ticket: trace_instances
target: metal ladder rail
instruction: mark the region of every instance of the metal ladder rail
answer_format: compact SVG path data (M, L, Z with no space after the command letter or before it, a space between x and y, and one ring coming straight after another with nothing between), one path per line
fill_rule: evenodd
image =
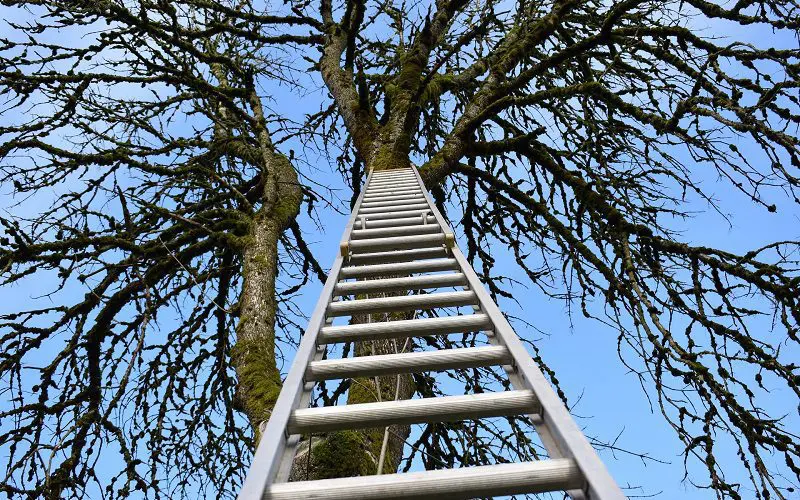
M472 396L436 398L407 401L393 405L382 403L303 410L290 410L289 418L282 430L281 439L274 439L282 442L284 446L281 469L283 473L279 472L277 480L285 480L294 455L293 446L299 439L299 432L317 429L352 428L369 424L380 425L401 422L405 423L467 418L478 418L483 415L492 416L534 412L533 418L538 430L542 432L542 440L552 457L568 456L571 460L561 461L556 459L526 464L512 464L532 473L536 468L536 479L529 476L514 481L513 476L523 469L513 470L499 466L481 466L449 471L428 471L424 473L402 474L392 474L375 478L357 478L355 483L351 480L328 480L273 485L269 490L269 498L300 498L304 495L313 494L315 498L389 498L391 491L398 492L399 484L409 480L408 476L418 477L416 484L428 484L427 489L413 492L408 486L402 486L403 498L425 498L429 494L439 497L445 492L445 497L463 498L484 493L493 495L557 490L561 491L566 487L575 487L585 480L592 498L624 498L620 492L593 486L598 480L591 480L586 473L579 474L572 467L577 464L582 473L586 468L586 463L593 465L590 460L584 459L582 468L574 452L561 453L561 449L575 443L563 439L563 433L557 435L557 439L551 438L546 416L556 412L541 412L535 390L517 390L511 392ZM438 332L471 331L486 328L488 334L497 327L496 317L489 322L489 315L499 315L501 320L506 321L456 247L452 249L456 259L440 259L437 267L435 259L432 267L429 262L400 259L398 265L369 266L369 261L385 261L389 254L383 252L360 260L367 263L360 271L351 270L350 274L342 272L342 256L338 256L311 321L316 318L320 304L325 303L327 315L344 314L378 310L399 304L415 309L421 309L425 305L414 295L397 297L387 300L363 299L332 304L337 296L350 295L361 289L367 288L377 280L383 289L421 289L416 287L464 286L465 292L427 294L426 298L436 297L436 306L443 307L450 305L473 305L477 314L461 316L415 320L368 325L353 325L337 327L309 324L309 330L314 326L318 325L316 342L342 341L342 333L347 332L346 340L388 337L396 337L400 330L406 330L405 335L430 334ZM538 371L516 336L506 322L508 333L504 335L493 334L488 336L495 347L464 349L453 349L424 353L407 353L396 355L370 356L354 359L320 361L322 349L315 347L314 359L305 358L308 362L302 363L305 370L303 390L294 408L306 408L314 380L321 379L410 372L431 369L439 370L470 366L503 365L516 389L536 385L522 383L519 379L530 380L531 376L523 377L514 369L521 364L511 358L511 352L506 345L508 338L515 339L526 360ZM398 175L373 185L371 173L367 181L367 188L358 200L343 240L342 248L348 253L359 249L359 245L351 246L353 242L361 239L377 239L377 242L365 242L370 250L403 247L403 242L395 236L381 239L384 234L392 234L392 231L369 231L370 226L364 228L366 218L357 220L356 214L361 217L365 212L360 209L363 199L369 199L377 192L389 194L392 199L379 205L384 212L366 211L370 218L374 217L379 221L391 222L392 218L391 212L385 212L395 206L408 206L407 197L391 197L391 189L383 186L396 185L403 190L409 189L408 175L402 175L407 179L397 183ZM446 244L453 246L452 232L431 201L415 169L410 172L414 177L417 188L407 194L418 199L420 192L424 195L425 205L434 215L434 221L424 211L418 228L435 221L436 231L425 229L423 233L439 232L440 238L416 238L413 244L404 245L413 249L393 252L411 257L433 257L435 253L414 248L419 244ZM455 260L459 272L446 275L431 275L352 282L339 282L338 278L360 277L401 271L408 272L440 271L442 260L446 261L447 267L452 268ZM240 498L260 498L260 496L248 496L250 491L257 492L261 483L266 488L271 481L270 472L256 469L258 463L264 463L263 438ZM474 479L486 473L496 474L503 478L501 482L479 481L467 489L454 487L446 493L448 481L467 474ZM412 234L419 231L408 228L406 222L413 222L415 218L407 218L402 225L378 223L390 228L404 226L398 231L402 234ZM296 376L298 361L309 335L304 335L296 360L284 385L289 382L290 377ZM278 406L282 403L284 388L273 412L273 416L264 431L264 436L275 436L269 430L276 413L284 410ZM335 275L333 270L337 268L342 276L336 276L334 288L327 300L326 291ZM549 472L557 471L551 477L541 471L549 467L548 463L561 465ZM585 439L567 413L566 417L584 441ZM338 496L326 496L322 494L324 490L336 491ZM568 491L575 498L582 497L581 490ZM539 372L545 388L555 396L545 379ZM354 228L357 224L361 231L359 236ZM461 323L461 329L455 328L454 323ZM559 479L548 483L547 477ZM383 492L378 496L371 496L377 491ZM540 386L538 392L547 395ZM294 433L288 435L288 429L292 429ZM612 487L617 488L609 476ZM275 446L267 452L276 450ZM487 310L490 314L482 314ZM469 479L464 479L466 485ZM488 490L486 485L492 485ZM255 489L248 487L254 485Z

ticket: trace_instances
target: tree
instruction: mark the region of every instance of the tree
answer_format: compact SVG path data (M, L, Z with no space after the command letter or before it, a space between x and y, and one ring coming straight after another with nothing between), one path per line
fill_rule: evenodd
M415 164L440 205L457 224L471 260L494 296L508 296L507 280L495 274L490 246L507 248L523 275L544 294L564 299L617 329L621 357L653 392L659 409L686 447L686 458L704 463L717 496L785 497L799 478L800 444L783 414L764 410L762 402L773 387L800 397L798 367L790 357L798 342L800 282L795 241L781 241L741 254L686 242L669 226L672 217L689 217L688 196L715 201L702 185L703 169L712 171L769 213L798 204L798 49L712 38L705 26L764 27L785 38L798 36L798 3L786 0L724 2L584 1L505 2L453 0L417 4L352 1L290 2L279 8L252 2L175 2L3 2L14 12L0 46L0 86L4 100L0 164L17 197L56 195L54 205L29 216L4 217L0 267L5 285L56 274L51 305L4 315L0 321L1 375L10 404L3 408L0 442L9 456L4 490L12 495L80 496L91 485L123 497L136 490L173 495L236 491L258 431L280 389L280 343L294 343L299 322L291 300L312 279L324 279L324 271L304 240L318 206L338 202L303 159L317 150L336 164L356 200L365 172ZM455 426L427 429L417 444L456 464L498 459L504 451L472 454L452 436L480 437L479 431ZM373 457L377 437L360 433L319 438L316 455L351 467L346 473L371 472L377 464L355 465L340 457ZM319 84L319 112L298 118L270 113L268 89L283 85L300 90ZM716 442L727 440L736 450L748 486L723 471ZM119 457L119 472L109 479L93 471L98 458ZM404 395L438 391L431 378L415 377ZM520 454L532 453L518 433L496 437ZM405 430L396 429L389 464L398 467ZM461 374L472 389L489 385L487 373ZM360 402L389 381L361 381ZM319 397L329 403L348 389L347 383ZM761 331L759 317L772 317L772 329ZM558 389L557 375L536 357ZM770 453L781 457L786 466L764 460ZM289 143L303 145L300 155L286 150Z

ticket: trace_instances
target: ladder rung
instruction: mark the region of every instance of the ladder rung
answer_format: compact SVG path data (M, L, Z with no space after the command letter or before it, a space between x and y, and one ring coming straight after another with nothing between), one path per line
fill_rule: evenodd
M358 215L385 213L394 211L398 212L414 210L425 209L429 208L427 201L422 203L413 203L401 205L397 205L390 207L378 207L359 209Z
M458 265L455 259L430 259L430 260L403 262L388 264L381 264L358 266L350 266L342 268L340 272L340 278L350 278L365 277L383 275L398 275L422 272L429 272L449 270L454 270L458 269Z
M390 176L372 177L370 184L384 182L388 181L392 182L401 181L412 181L416 182L416 178L412 175L400 175L396 176Z
M370 181L367 187L384 186L419 186L419 182L414 177L410 177L406 179L378 179Z
M367 201L363 201L360 208L389 207L406 204L426 203L426 199L422 196L413 197L409 196L407 197L402 197L401 199L393 200Z
M373 238L390 237L406 235L426 234L442 232L438 224L416 224L418 225L403 226L384 228L370 228L362 230L358 229L351 232L351 240Z
M373 173L373 177L388 177L400 175L413 175L412 169L408 168L402 168L398 169L394 169L377 171Z
M364 199L373 199L377 197L386 196L405 196L422 193L419 188L404 188L400 189L396 188L381 188L379 189L367 189L364 195Z
M357 240L351 240L349 243L350 250L354 253L372 251L410 248L427 247L441 245L445 244L445 233L437 233L435 234L428 234L367 239Z
M416 199L425 199L420 192L400 192L393 191L389 192L372 194L374 193L366 193L362 201L362 204L370 204L375 202L388 201L393 201L397 202L401 200ZM391 197L391 199L387 200L385 199Z
M364 201L373 201L377 198L388 196L418 196L422 195L422 191L418 188L406 187L394 187L390 188L367 188L364 197Z
M414 181L394 181L390 182L372 182L363 187L368 191L371 189L398 189L398 184L404 184L401 189L420 189L422 186L418 182Z
M428 294L422 294L375 298L351 300L334 302L329 305L327 313L331 316L341 316L382 312L420 310L448 307L460 307L477 304L477 297L473 291L460 291L458 292L447 292Z
M381 279L366 280L351 282L338 283L334 290L334 295L372 294L376 293L449 287L466 285L467 281L464 273L449 273L447 274L438 274L409 277Z
M578 489L583 486L583 479L579 469L573 460L564 458L537 461L477 466L416 472L281 483L269 485L263 500L296 500L312 498L316 500L400 500L405 499L436 500L496 497Z
M367 193L371 194L375 194L376 191L401 191L399 190L409 191L415 189L419 189L419 183L408 181L401 182L394 182L376 183L374 182L367 186Z
M357 218L366 217L368 222L368 228L370 221L413 217L420 217L420 221L422 214L431 213L431 209L427 207L423 209L407 210L393 212L393 211L369 214L360 214Z
M370 217L366 217L366 223L367 229L373 229L391 227L418 225L423 225L422 215L415 217L408 217L396 219L384 219L374 220ZM426 217L425 224L436 224L436 219L430 215ZM358 218L353 227L354 231L361 229L361 220Z
M414 174L410 171L399 171L391 172L385 171L378 176L378 172L371 177L372 180L383 178L387 178L406 177L415 178Z
M491 322L488 316L484 314L470 314L465 315L382 322L325 327L321 328L318 337L318 343L322 344L339 343L343 342L431 335L441 335L491 329Z
M396 374L471 368L499 365L512 363L508 349L502 346L487 346L394 354L316 361L311 362L306 373L306 380L311 381L392 375Z
M301 434L333 431L347 429L360 429L381 426L430 422L438 422L524 414L539 413L538 403L532 391L528 390L516 390L503 392L456 396L451 396L326 407L299 409L293 411L288 423L288 433L293 434Z
M368 185L370 186L382 184L392 185L393 184L410 184L419 185L417 180L413 175L408 177L403 177L380 179L372 179Z
M373 172L373 177L377 177L388 176L413 174L413 170L408 167L404 167L406 168L388 169L384 170L380 170Z
M432 259L447 256L447 249L444 247L432 247L428 248L424 248L384 252L364 253L355 254L350 256L349 261L350 265L376 264L380 264L412 261L420 259Z
M398 194L376 195L365 195L361 203L365 203L377 201L390 201L407 199L411 197L416 197L415 194L419 197L423 198L421 191L417 190L406 194Z
M419 191L420 189L419 184L415 181L392 181L390 182L371 182L366 188L367 192L373 191L390 190L406 190L410 191L414 190Z

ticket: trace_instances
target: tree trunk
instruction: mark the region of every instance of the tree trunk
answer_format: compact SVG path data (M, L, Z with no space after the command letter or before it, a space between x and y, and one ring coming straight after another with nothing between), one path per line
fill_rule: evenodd
M243 260L243 283L239 306L239 319L237 327L237 339L231 353L238 380L236 407L246 414L255 431L257 442L261 427L267 420L280 391L281 381L275 354L275 323L277 312L277 304L275 284L278 270L278 242L283 231L299 212L302 195L296 173L287 158L272 152L269 162L270 176L275 182L265 181L264 199L274 199L274 203L263 205L253 218L248 235L241 244L241 252Z

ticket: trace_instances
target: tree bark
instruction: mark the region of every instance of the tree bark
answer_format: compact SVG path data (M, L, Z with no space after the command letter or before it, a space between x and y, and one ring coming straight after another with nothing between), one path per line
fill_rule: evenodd
M268 418L282 386L275 354L275 322L277 314L277 304L275 284L278 270L278 244L280 236L299 212L302 195L295 172L287 158L277 153L269 153L269 169L275 182L265 182L265 199L275 199L274 203L263 205L253 218L248 236L241 243L241 252L243 260L243 283L239 306L239 319L237 327L237 338L231 354L238 378L237 395L237 406L246 414L258 437L262 426ZM272 189L275 193L266 193Z

